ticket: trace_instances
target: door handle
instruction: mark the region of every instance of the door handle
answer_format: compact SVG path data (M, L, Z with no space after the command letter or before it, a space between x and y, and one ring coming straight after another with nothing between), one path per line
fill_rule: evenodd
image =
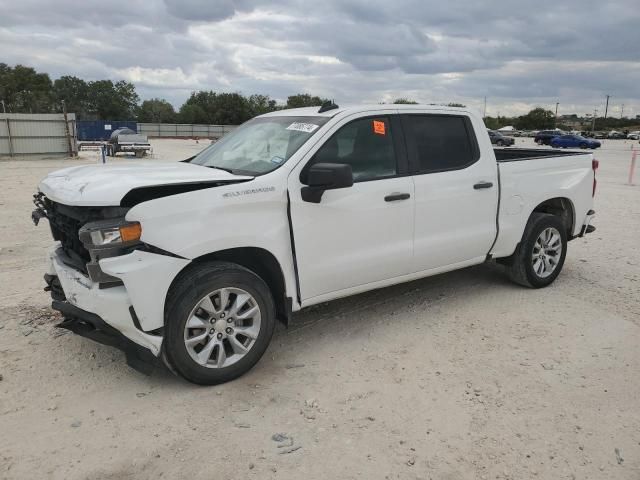
M409 199L411 194L407 193L393 193L384 197L384 200L387 202L397 201Z
M486 189L491 188L493 187L493 183L491 182L482 181L474 185L473 188L477 190L482 189Z

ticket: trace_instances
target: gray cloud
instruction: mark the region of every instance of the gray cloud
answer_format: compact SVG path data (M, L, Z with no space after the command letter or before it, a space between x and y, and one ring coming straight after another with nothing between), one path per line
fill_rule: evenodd
M262 0L149 0L144 2L84 0L80 9L76 0L49 2L42 0L0 0L0 62L29 64L56 77L68 73L89 79L106 78L133 80L142 96L164 96L178 106L193 89L206 89L265 93L279 99L304 90L348 103L389 101L401 95L425 102L457 101L478 106L486 94L491 109L514 114L535 105L551 105L558 101L581 112L591 111L608 93L631 114L640 114L640 52L638 48L640 16L637 1L557 0L526 1L408 0L393 2L378 0L330 0L316 4L295 0L268 1Z

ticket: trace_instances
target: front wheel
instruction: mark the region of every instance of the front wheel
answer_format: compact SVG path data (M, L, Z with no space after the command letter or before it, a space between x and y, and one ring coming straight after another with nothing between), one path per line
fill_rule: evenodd
M585 149L589 146L585 143L581 143L580 146L581 149Z
M555 280L561 271L565 260L567 249L567 235L565 225L559 217L549 214L534 212L529 220L521 241L513 255L504 261L507 266L508 274L513 281L524 286L539 288L548 286Z
M250 270L235 264L223 262L214 262L198 265L185 272L172 288L167 299L166 320L164 346L167 359L172 369L192 383L207 385L219 384L235 379L250 370L263 355L273 334L275 323L275 306L269 289L261 278Z
M502 140L498 140L496 143L496 145L500 147L504 146L504 142Z

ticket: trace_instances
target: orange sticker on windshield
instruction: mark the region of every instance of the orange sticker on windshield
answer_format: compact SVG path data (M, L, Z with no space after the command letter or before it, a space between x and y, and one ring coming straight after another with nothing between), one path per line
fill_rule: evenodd
M373 127L374 133L381 135L385 135L385 124L383 121L373 120Z

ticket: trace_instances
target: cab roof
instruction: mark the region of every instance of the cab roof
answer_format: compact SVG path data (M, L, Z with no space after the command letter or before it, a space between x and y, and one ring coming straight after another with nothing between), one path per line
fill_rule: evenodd
M362 105L352 105L336 108L319 113L320 106L298 108L292 109L279 110L261 115L261 117L282 116L292 116L309 117L316 116L333 117L341 113L357 113L375 110L409 111L416 110L451 111L468 112L469 108L455 107L450 107L445 105L425 104L364 104Z

